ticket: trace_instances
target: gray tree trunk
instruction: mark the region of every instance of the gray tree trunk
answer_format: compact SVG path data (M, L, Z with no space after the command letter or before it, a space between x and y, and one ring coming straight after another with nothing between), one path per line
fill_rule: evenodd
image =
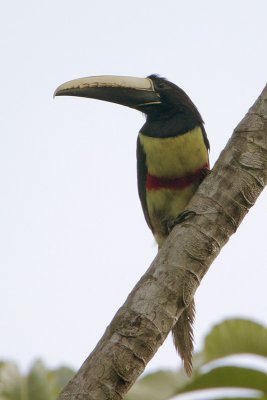
M267 183L267 85L261 95L237 127L210 174L200 186L187 208L192 212L186 220L174 228L151 265L129 295L125 303L118 311L94 350L81 367L74 377L63 390L58 400L92 400L121 399L132 385L161 345L185 308L190 302L198 286L209 267L231 235L236 231L239 225Z

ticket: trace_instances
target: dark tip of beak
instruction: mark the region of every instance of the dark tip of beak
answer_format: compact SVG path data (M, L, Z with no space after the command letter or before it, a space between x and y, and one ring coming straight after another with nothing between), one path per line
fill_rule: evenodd
M147 78L119 77L120 76L101 76L97 77L91 77L78 79L65 83L57 88L53 96L74 96L90 98L111 102L137 109L141 108L144 106L154 104L160 104L160 98L158 94L154 89L153 83L151 79Z

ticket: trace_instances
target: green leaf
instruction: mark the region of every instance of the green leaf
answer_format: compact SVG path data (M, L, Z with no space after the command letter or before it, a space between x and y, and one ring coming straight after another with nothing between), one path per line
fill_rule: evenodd
M183 371L178 372L164 371L160 371L148 375L136 382L125 397L125 400L165 400L169 399L174 396L177 391L178 387L188 381L188 379Z
M40 360L34 363L27 376L22 376L18 368L15 363L7 362L0 362L0 400L55 400L63 388L74 374L74 371L66 367L61 367L55 370L48 371Z
M216 395L216 400L267 400L267 397L263 396L265 397L258 397L260 396L252 397L248 396L242 397L218 397L218 395ZM178 396L177 400L180 398ZM193 400L193 397L190 398ZM211 398L210 400L212 400Z
M19 370L15 363L9 362L1 362L0 365L0 400L22 400L23 383L23 379L20 374Z
M53 395L52 399L56 399L60 392L63 388L69 381L74 375L75 372L71 369L66 367L61 367L59 368L54 370L48 371L47 378L48 376L48 382L51 389Z
M48 383L47 376L47 372L45 367L43 363L39 360L34 363L27 377L28 396L26 400L54 400Z
M239 367L227 366L225 367L219 367L212 370L208 372L198 376L191 382L186 385L182 388L177 390L176 394L205 389L226 388L237 388L257 390L262 392L262 395L267 395L267 374L261 371L253 369Z
M212 330L206 337L204 345L204 349L202 354L204 362L208 362L227 356L237 354L248 354L248 353L257 355L267 357L267 329L263 326L253 321L240 319L230 319L232 320L227 320L216 326Z

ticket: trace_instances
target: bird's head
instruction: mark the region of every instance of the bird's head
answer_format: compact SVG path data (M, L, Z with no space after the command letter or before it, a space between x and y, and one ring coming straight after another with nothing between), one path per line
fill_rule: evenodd
M129 107L140 111L146 115L147 119L146 123L141 131L150 135L150 131L156 122L162 125L161 133L165 136L164 130L170 135L174 135L177 130L177 126L181 125L183 130L185 125L187 130L189 121L189 128L199 125L203 126L203 121L196 107L184 91L173 83L164 78L154 74L144 78L139 78L124 76L99 76L82 78L69 81L59 86L55 92L54 96L76 96L97 99L115 103ZM171 134L172 129L172 124L176 129Z

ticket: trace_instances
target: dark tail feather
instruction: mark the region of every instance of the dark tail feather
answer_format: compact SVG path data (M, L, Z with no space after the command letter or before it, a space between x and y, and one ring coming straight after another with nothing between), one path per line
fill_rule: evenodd
M172 330L173 338L175 347L179 354L183 362L185 370L188 376L190 376L192 372L192 354L194 349L193 342L193 325L195 314L195 305L194 298L189 305L183 312L175 325Z

